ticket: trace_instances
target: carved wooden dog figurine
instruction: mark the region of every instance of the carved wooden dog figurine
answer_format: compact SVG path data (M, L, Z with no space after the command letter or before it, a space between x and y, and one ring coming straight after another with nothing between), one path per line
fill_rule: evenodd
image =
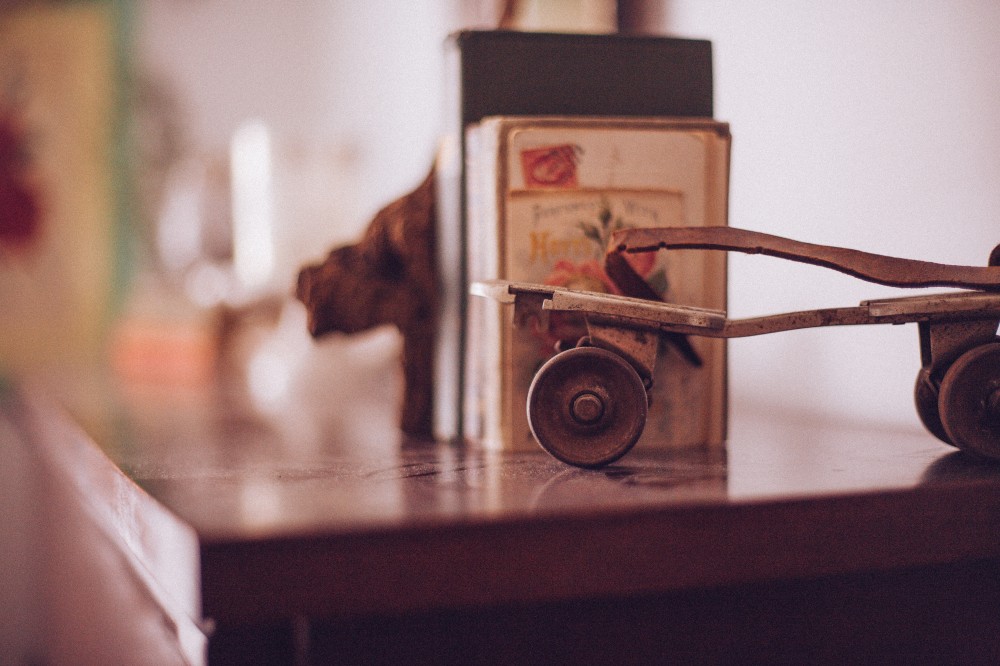
M432 428L432 363L437 310L436 274L434 264L435 179L433 170L414 191L391 203L376 214L358 243L334 248L323 263L304 267L298 275L297 296L307 307L309 332L316 338L331 332L355 333L384 324L394 324L403 335L402 361L406 388L400 426L406 434L419 437L430 436Z

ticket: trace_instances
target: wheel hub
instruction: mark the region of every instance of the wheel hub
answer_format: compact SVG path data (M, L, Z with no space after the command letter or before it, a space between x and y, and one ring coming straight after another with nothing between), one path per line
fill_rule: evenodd
M571 403L570 410L571 416L579 423L583 425L590 425L595 423L600 420L604 413L605 407L603 400L596 394L590 391L583 391L574 398Z

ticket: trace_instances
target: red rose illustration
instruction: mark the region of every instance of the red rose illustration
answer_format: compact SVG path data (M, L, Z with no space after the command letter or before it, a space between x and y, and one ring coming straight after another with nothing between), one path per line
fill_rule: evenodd
M604 293L619 293L599 263L595 259L577 263L567 260L561 260L554 265L552 271L543 282L548 285ZM539 341L538 359L548 358L559 343L573 345L586 334L586 327L581 317L573 313L549 312L547 331L534 328L533 333Z
M565 287L570 289L609 293L618 293L617 289L597 260L593 259L576 264L568 260L560 260L555 264L551 273L544 281L545 285Z

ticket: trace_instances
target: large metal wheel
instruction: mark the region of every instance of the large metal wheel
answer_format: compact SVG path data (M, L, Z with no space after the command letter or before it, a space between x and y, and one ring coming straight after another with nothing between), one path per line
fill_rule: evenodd
M1000 344L990 343L968 350L958 358L947 371L941 384L939 410L943 427L954 445L962 449L974 452L990 458L1000 459Z
M621 357L609 351L595 347L577 347L553 356L535 375L528 393L527 410L528 421L534 437L545 450L558 459L572 465L588 468L600 467L619 459L632 448L642 433L646 421L648 402L645 386L635 369Z
M931 378L929 370L925 368L918 373L914 391L916 411L925 428L939 439L948 444L954 446L943 426L939 412L940 392L938 387Z

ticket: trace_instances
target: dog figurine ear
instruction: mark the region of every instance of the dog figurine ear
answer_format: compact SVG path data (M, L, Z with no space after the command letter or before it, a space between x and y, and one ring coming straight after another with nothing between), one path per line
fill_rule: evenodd
M432 437L433 353L438 301L434 255L435 173L434 168L415 190L389 204L375 215L358 243L334 248L323 263L303 267L299 273L296 294L307 310L309 331L315 338L333 332L354 333L385 324L396 325L403 337L402 359L405 389L400 426L405 435L421 438Z

